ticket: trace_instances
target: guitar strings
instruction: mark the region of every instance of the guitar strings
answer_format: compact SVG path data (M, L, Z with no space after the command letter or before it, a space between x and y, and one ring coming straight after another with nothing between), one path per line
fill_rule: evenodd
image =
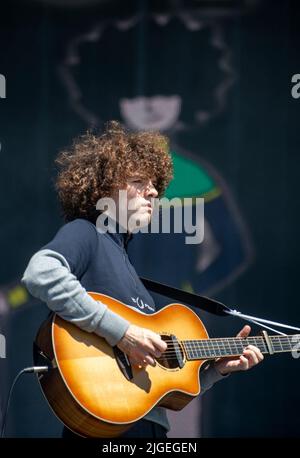
M160 359L173 360L178 359L178 352L183 353L181 346L184 346L184 355L192 361L194 357L192 353L199 352L201 353L194 359L213 359L221 357L241 356L243 352L236 346L238 345L242 346L243 351L249 344L248 340L257 345L263 353L268 353L266 345L262 337L251 336L246 338L241 337L215 338L192 340L179 340L175 341L171 339L163 340L168 344L173 346L162 353L161 357L155 359L159 362ZM291 344L292 344L291 339L300 338L300 335L295 335L291 336L271 336L274 352L288 352L292 351ZM177 351L174 347L177 343L178 347ZM230 346L229 350L226 348L226 344ZM231 347L233 342L236 348ZM221 353L224 352L231 351L231 353ZM203 353L211 353L208 355ZM256 340L259 340L258 344ZM223 348L220 347L221 344Z
M179 340L179 339L176 341L187 342L207 342L205 341L214 342L220 342L229 340L232 341L244 341L248 340L255 341L255 340L264 341L263 337L256 336L258 337L235 337L217 338L213 338L195 339ZM269 336L272 340L287 341L294 340L292 339L300 338L300 333L299 335L283 336ZM163 339L164 341L169 342L174 342L174 340L172 339ZM163 336L163 333L159 335Z
M175 342L178 346L184 346L187 350L206 349L221 350L228 349L225 347L229 347L229 349L239 346L245 347L251 344L252 342L250 343L246 341L234 342L234 346L229 344L225 342L215 343L211 343L210 340L200 342L180 341ZM273 342L273 347L278 349L283 347L287 347L291 348L292 343L296 344L298 342L291 342L287 341L285 342ZM266 345L264 342L255 343L257 346L263 348L261 349L266 349ZM164 341L170 345L174 345L173 341Z
M186 348L185 346L184 350L187 352L203 351L205 352L209 351L218 352L228 351L229 352L240 351L240 348L236 348L228 349L224 347L225 348L220 348L219 346L215 346L205 347L197 346L199 347L194 347ZM284 347L280 346L273 346L275 352L276 350L281 352L281 350L291 351L294 349L289 346ZM171 349L167 349L165 352L161 353L165 355L172 353L176 354L176 352L181 350L181 348L175 349L169 348ZM262 351L266 351L268 349L264 346L265 347L259 349ZM241 350L242 349L247 349L247 344L246 346L242 346Z
M221 348L217 346L214 346L209 348L199 347L189 348L185 348L185 353L191 353L199 351L203 352L201 356L202 357L207 359L208 355L204 353L210 353L209 357L241 356L242 352L239 348L231 349L232 353L228 353L226 348ZM178 350L170 348L163 352L161 358L170 358L170 356L177 358L178 351L183 351L179 348ZM274 346L274 352L282 352L286 351L288 352L292 350L291 348L282 348L282 346ZM267 353L266 347L261 349L263 353ZM242 346L243 350L247 347L246 346ZM213 355L213 353L217 353L217 355ZM225 354L222 352L226 352ZM236 349L236 354L235 352Z
M228 345L230 350L232 349L236 350L239 346L244 348L249 345L254 343L257 346L262 350L265 351L267 350L266 344L262 338L257 342L255 337L249 338L227 338L235 340L228 341L224 339L207 339L178 341L174 342L174 341L170 339L164 340L167 344L180 345L184 346L186 350L190 351L201 350L214 350L221 351L228 350ZM272 338L272 342L274 350L285 350L292 349L291 345L297 343L295 337L299 336L292 336L292 342L288 335L284 339L276 340ZM169 348L165 353L171 350ZM236 348L233 347L232 343L233 343Z

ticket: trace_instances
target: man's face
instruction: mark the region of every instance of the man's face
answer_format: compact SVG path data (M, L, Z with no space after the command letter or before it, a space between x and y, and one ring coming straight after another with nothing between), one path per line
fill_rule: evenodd
M139 227L147 226L150 222L153 211L153 199L157 197L158 193L155 187L152 179L142 177L137 174L128 179L125 189L121 190L125 195L125 199L120 201L118 194L114 196L118 218L119 222L127 220L129 232L132 226Z

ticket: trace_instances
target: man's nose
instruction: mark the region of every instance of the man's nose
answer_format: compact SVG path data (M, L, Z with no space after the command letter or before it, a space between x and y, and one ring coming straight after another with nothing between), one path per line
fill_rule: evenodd
M145 190L145 196L150 197L156 198L158 196L158 192L155 187L151 180Z

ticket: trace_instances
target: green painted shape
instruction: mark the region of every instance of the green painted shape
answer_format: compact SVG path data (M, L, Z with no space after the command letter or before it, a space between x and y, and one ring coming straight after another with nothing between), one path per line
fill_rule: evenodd
M172 180L165 193L165 197L170 199L174 197L185 197L200 196L213 190L216 186L215 182L212 179L200 165L193 161L175 153L176 152L171 152L174 168L174 179Z

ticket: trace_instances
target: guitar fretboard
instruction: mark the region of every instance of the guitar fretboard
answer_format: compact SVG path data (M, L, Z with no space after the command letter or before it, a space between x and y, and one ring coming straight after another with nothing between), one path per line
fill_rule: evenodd
M263 336L260 336L244 338L217 338L198 340L187 340L180 342L182 343L188 360L208 359L212 359L220 357L233 356L238 356L242 354L245 347L252 345L258 347L263 354L277 353L297 351L300 352L300 334L298 335L283 336L275 335L269 336L269 342L271 346L270 350Z

